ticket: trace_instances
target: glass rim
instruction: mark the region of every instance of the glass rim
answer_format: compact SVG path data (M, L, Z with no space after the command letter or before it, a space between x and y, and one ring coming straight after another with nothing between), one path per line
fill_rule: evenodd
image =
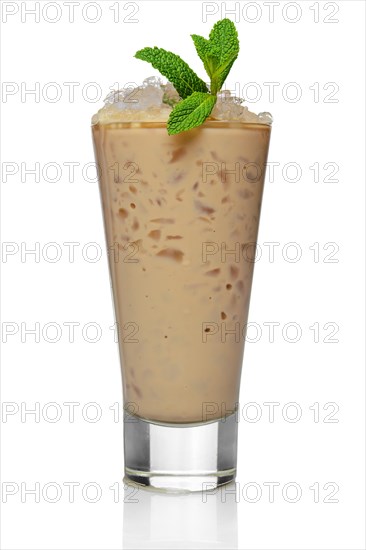
M105 127L117 129L151 129L164 128L166 129L167 125L166 121L139 121L112 121L100 122L100 121L91 124L91 128L100 127ZM201 128L213 128L236 129L244 128L257 129L262 129L271 130L272 124L265 123L233 121L209 120L197 127L191 129L194 130ZM185 132L180 133L175 135L181 135Z

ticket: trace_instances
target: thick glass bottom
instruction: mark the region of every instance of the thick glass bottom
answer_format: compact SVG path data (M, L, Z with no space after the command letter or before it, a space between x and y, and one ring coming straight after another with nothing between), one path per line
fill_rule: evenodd
M237 444L237 422L236 413L213 422L196 424L157 424L125 413L124 424L125 469L125 481L162 491L175 492L208 491L235 480L236 472Z

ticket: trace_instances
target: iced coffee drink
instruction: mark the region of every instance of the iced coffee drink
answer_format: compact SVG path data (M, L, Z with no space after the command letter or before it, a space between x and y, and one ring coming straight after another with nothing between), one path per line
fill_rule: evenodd
M240 380L265 171L271 128L269 114L254 115L227 92L219 94L214 108L202 124L172 135L167 133L167 122L179 97L174 87L151 77L135 90L126 90L110 94L103 109L94 116L92 130L100 177L100 186L119 341L125 411L125 470L129 479L145 485L174 490L198 490L204 482L216 485L230 481L235 475L237 426L235 413L238 405Z

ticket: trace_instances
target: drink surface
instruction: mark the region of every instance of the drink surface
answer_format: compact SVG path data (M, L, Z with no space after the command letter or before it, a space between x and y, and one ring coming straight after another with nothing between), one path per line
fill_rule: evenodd
M168 136L165 122L96 123L92 128L97 159L100 170L100 184L115 306L116 319L119 325L119 343L125 404L130 403L129 412L156 422L186 423L210 420L233 412L238 398L245 333L253 272L254 245L257 237L266 161L270 135L270 125L235 122L206 121L201 127L173 136Z

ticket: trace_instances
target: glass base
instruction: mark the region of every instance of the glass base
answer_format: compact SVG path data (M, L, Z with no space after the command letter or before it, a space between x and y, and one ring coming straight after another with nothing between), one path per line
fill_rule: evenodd
M124 423L125 481L166 492L184 492L213 490L234 480L236 473L237 445L237 435L238 425L235 413L219 420L203 424L158 424L130 415L125 411Z

